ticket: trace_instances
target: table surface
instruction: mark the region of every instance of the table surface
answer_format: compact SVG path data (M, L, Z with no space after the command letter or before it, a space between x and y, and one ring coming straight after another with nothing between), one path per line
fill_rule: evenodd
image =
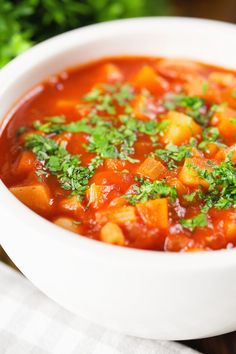
M236 332L232 332L234 333L231 333L215 337L196 340L188 341L183 341L182 343L191 347L199 351L204 354L236 354ZM17 270L17 268L4 251L0 246L0 260Z

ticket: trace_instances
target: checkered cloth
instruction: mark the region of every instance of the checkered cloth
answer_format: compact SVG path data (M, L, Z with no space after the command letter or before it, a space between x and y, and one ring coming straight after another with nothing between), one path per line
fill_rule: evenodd
M0 353L3 354L197 354L197 352L182 345L174 342L147 340L122 335L111 331L90 323L84 319L80 318L64 309L49 299L32 285L28 280L18 273L0 262Z

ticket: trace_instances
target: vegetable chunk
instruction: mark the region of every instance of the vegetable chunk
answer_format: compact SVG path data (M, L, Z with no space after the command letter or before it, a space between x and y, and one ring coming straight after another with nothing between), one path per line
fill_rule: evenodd
M155 72L153 68L147 65L141 69L135 77L133 81L133 84L137 87L141 89L145 88L149 90L151 92L158 92L156 91L162 92L166 91L168 89L169 85L167 81Z
M60 217L55 220L54 219L54 224L55 224L65 229L66 229L75 233L78 233L78 226L72 219L64 217Z
M191 137L196 137L200 134L202 130L200 126L196 123L194 121L190 116L175 111L171 111L167 113L166 119L169 123L169 124L164 134L163 139L165 143L170 143L176 145L180 145L188 142Z
M151 200L144 203L140 203L136 205L137 210L141 218L146 225L162 229L167 229L168 227L168 202L167 198L160 198L162 199Z
M155 159L151 157L149 157L144 160L144 161L139 167L137 170L137 174L141 175L141 176L149 178L153 181L157 179L159 179L163 178L167 171L167 170L163 164Z
M34 210L34 211L43 212L50 212L51 208L51 201L49 192L46 186L42 185L34 185L30 186L14 187L10 188L10 190L18 199L30 208Z
M101 230L101 240L104 242L117 245L123 246L125 242L125 238L123 233L120 227L116 224L112 222L109 222L105 224Z
M183 166L180 172L179 177L180 181L186 185L190 187L197 187L200 185L204 187L208 188L209 185L207 181L198 176L198 170L206 170L210 171L212 170L211 166L207 163L207 161L201 158L186 158Z

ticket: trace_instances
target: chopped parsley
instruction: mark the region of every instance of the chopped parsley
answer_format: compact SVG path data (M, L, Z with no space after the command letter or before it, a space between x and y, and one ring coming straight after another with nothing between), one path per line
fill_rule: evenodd
M194 168L197 172L199 176L208 182L209 186L207 193L201 192L199 195L204 202L203 210L205 211L213 207L219 209L229 208L231 207L236 208L236 168L235 164L231 161L231 157L229 153L225 160L218 165L212 165L212 171L204 170L200 169L195 166Z
M136 181L140 184L139 185L135 184L132 188L132 193L126 194L124 197L128 200L130 204L135 205L138 203L142 203L147 201L150 199L155 199L163 197L170 197L172 201L176 199L177 197L176 187L171 187L167 185L165 180L152 182L147 179L145 179L141 177L136 177Z
M191 157L192 155L191 151L192 147L191 145L186 145L178 146L171 144L165 145L165 149L156 149L154 153L154 155L158 157L167 163L169 169L172 170L176 168L177 167L175 162L179 162L188 157Z
M199 143L198 148L202 150L205 150L207 147L209 143L217 143L217 145L222 146L226 146L221 143L221 139L219 131L217 127L208 127L203 130L202 137L202 141Z
M188 230L192 231L196 228L200 227L204 227L208 225L208 222L206 214L202 213L194 217L189 219L181 219L179 223L185 228L190 229Z
M94 174L98 166L101 165L102 161L98 156L92 159L88 166L82 166L78 155L71 155L63 146L52 139L44 137L40 135L32 134L27 137L25 147L33 152L41 163L43 167L36 172L39 177L48 172L57 177L60 184L63 189L70 191L74 194L82 197L88 186L89 180Z
M190 96L183 94L169 94L164 98L163 103L164 107L165 107L170 110L175 110L179 108L182 108L186 114L192 117L196 122L202 126L207 126L208 123L211 116L207 111L207 108L204 100L203 99L196 96Z

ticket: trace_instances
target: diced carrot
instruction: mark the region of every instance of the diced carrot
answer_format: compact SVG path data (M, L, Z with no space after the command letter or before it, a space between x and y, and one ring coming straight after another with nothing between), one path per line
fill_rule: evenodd
M112 222L108 222L102 227L101 232L101 240L104 242L112 244L117 245L123 246L125 242L125 238L123 233L121 229L117 224Z
M142 89L146 88L147 89L151 92L163 92L167 90L168 90L169 86L168 82L162 77L156 73L154 69L151 66L145 65L140 70L136 75L133 80L132 83L133 83L135 87Z
M209 75L208 80L217 84L224 87L232 87L236 86L236 79L235 75L234 75L230 73L218 72L213 72Z
M11 187L10 190L18 199L30 208L36 211L38 211L49 212L51 208L51 202L50 195L48 189L45 185L43 185L37 184L39 185L34 185L18 187Z
M214 158L214 156L218 153L219 149L218 145L217 144L212 142L213 143L208 143L206 146L205 152L206 156L210 158Z
M231 139L235 139L236 137L236 110L234 110L228 107L225 107L225 108L216 112L215 113L212 119L212 125L214 125L218 127L220 133L223 137Z
M149 226L158 228L163 229L167 229L168 227L168 202L167 198L160 198L162 199L151 200L144 203L140 203L136 205L136 206L138 213L145 224Z
M200 178L196 169L212 171L212 167L207 163L207 161L201 158L186 158L183 166L180 172L179 177L180 181L184 184L190 187L197 187L200 185L207 188L209 186L208 182L204 179Z
M227 156L230 156L232 162L235 163L236 163L236 144L235 144L231 146L226 148L220 148L217 153L216 152L215 158L217 161L221 161L225 160Z
M166 167L159 161L151 157L149 157L144 160L144 161L138 168L136 172L140 175L144 177L150 178L151 180L155 180L160 179L164 177L167 171Z
M30 151L23 151L20 156L16 167L14 171L15 174L20 175L24 175L32 171L36 161L35 155Z
M80 232L79 231L78 225L71 219L66 217L59 217L53 221L54 223L55 224L63 228L73 232L76 233Z
M81 203L78 198L78 196L73 196L71 197L65 198L60 201L59 203L59 207L60 211L65 212L70 212L68 213L76 214L84 210L84 209Z
M180 197L185 194L187 193L187 189L185 185L177 178L173 178L167 182L171 186L176 188L178 196Z
M224 225L225 235L227 239L228 242L236 241L236 215L235 213L231 213L227 219L227 220L224 221Z
M173 111L170 111L166 116L167 122L169 122L169 124L165 132L164 131L163 139L164 143L171 143L175 145L180 145L188 142L191 137L196 137L201 134L202 129L201 128L192 118L182 113L177 112Z

